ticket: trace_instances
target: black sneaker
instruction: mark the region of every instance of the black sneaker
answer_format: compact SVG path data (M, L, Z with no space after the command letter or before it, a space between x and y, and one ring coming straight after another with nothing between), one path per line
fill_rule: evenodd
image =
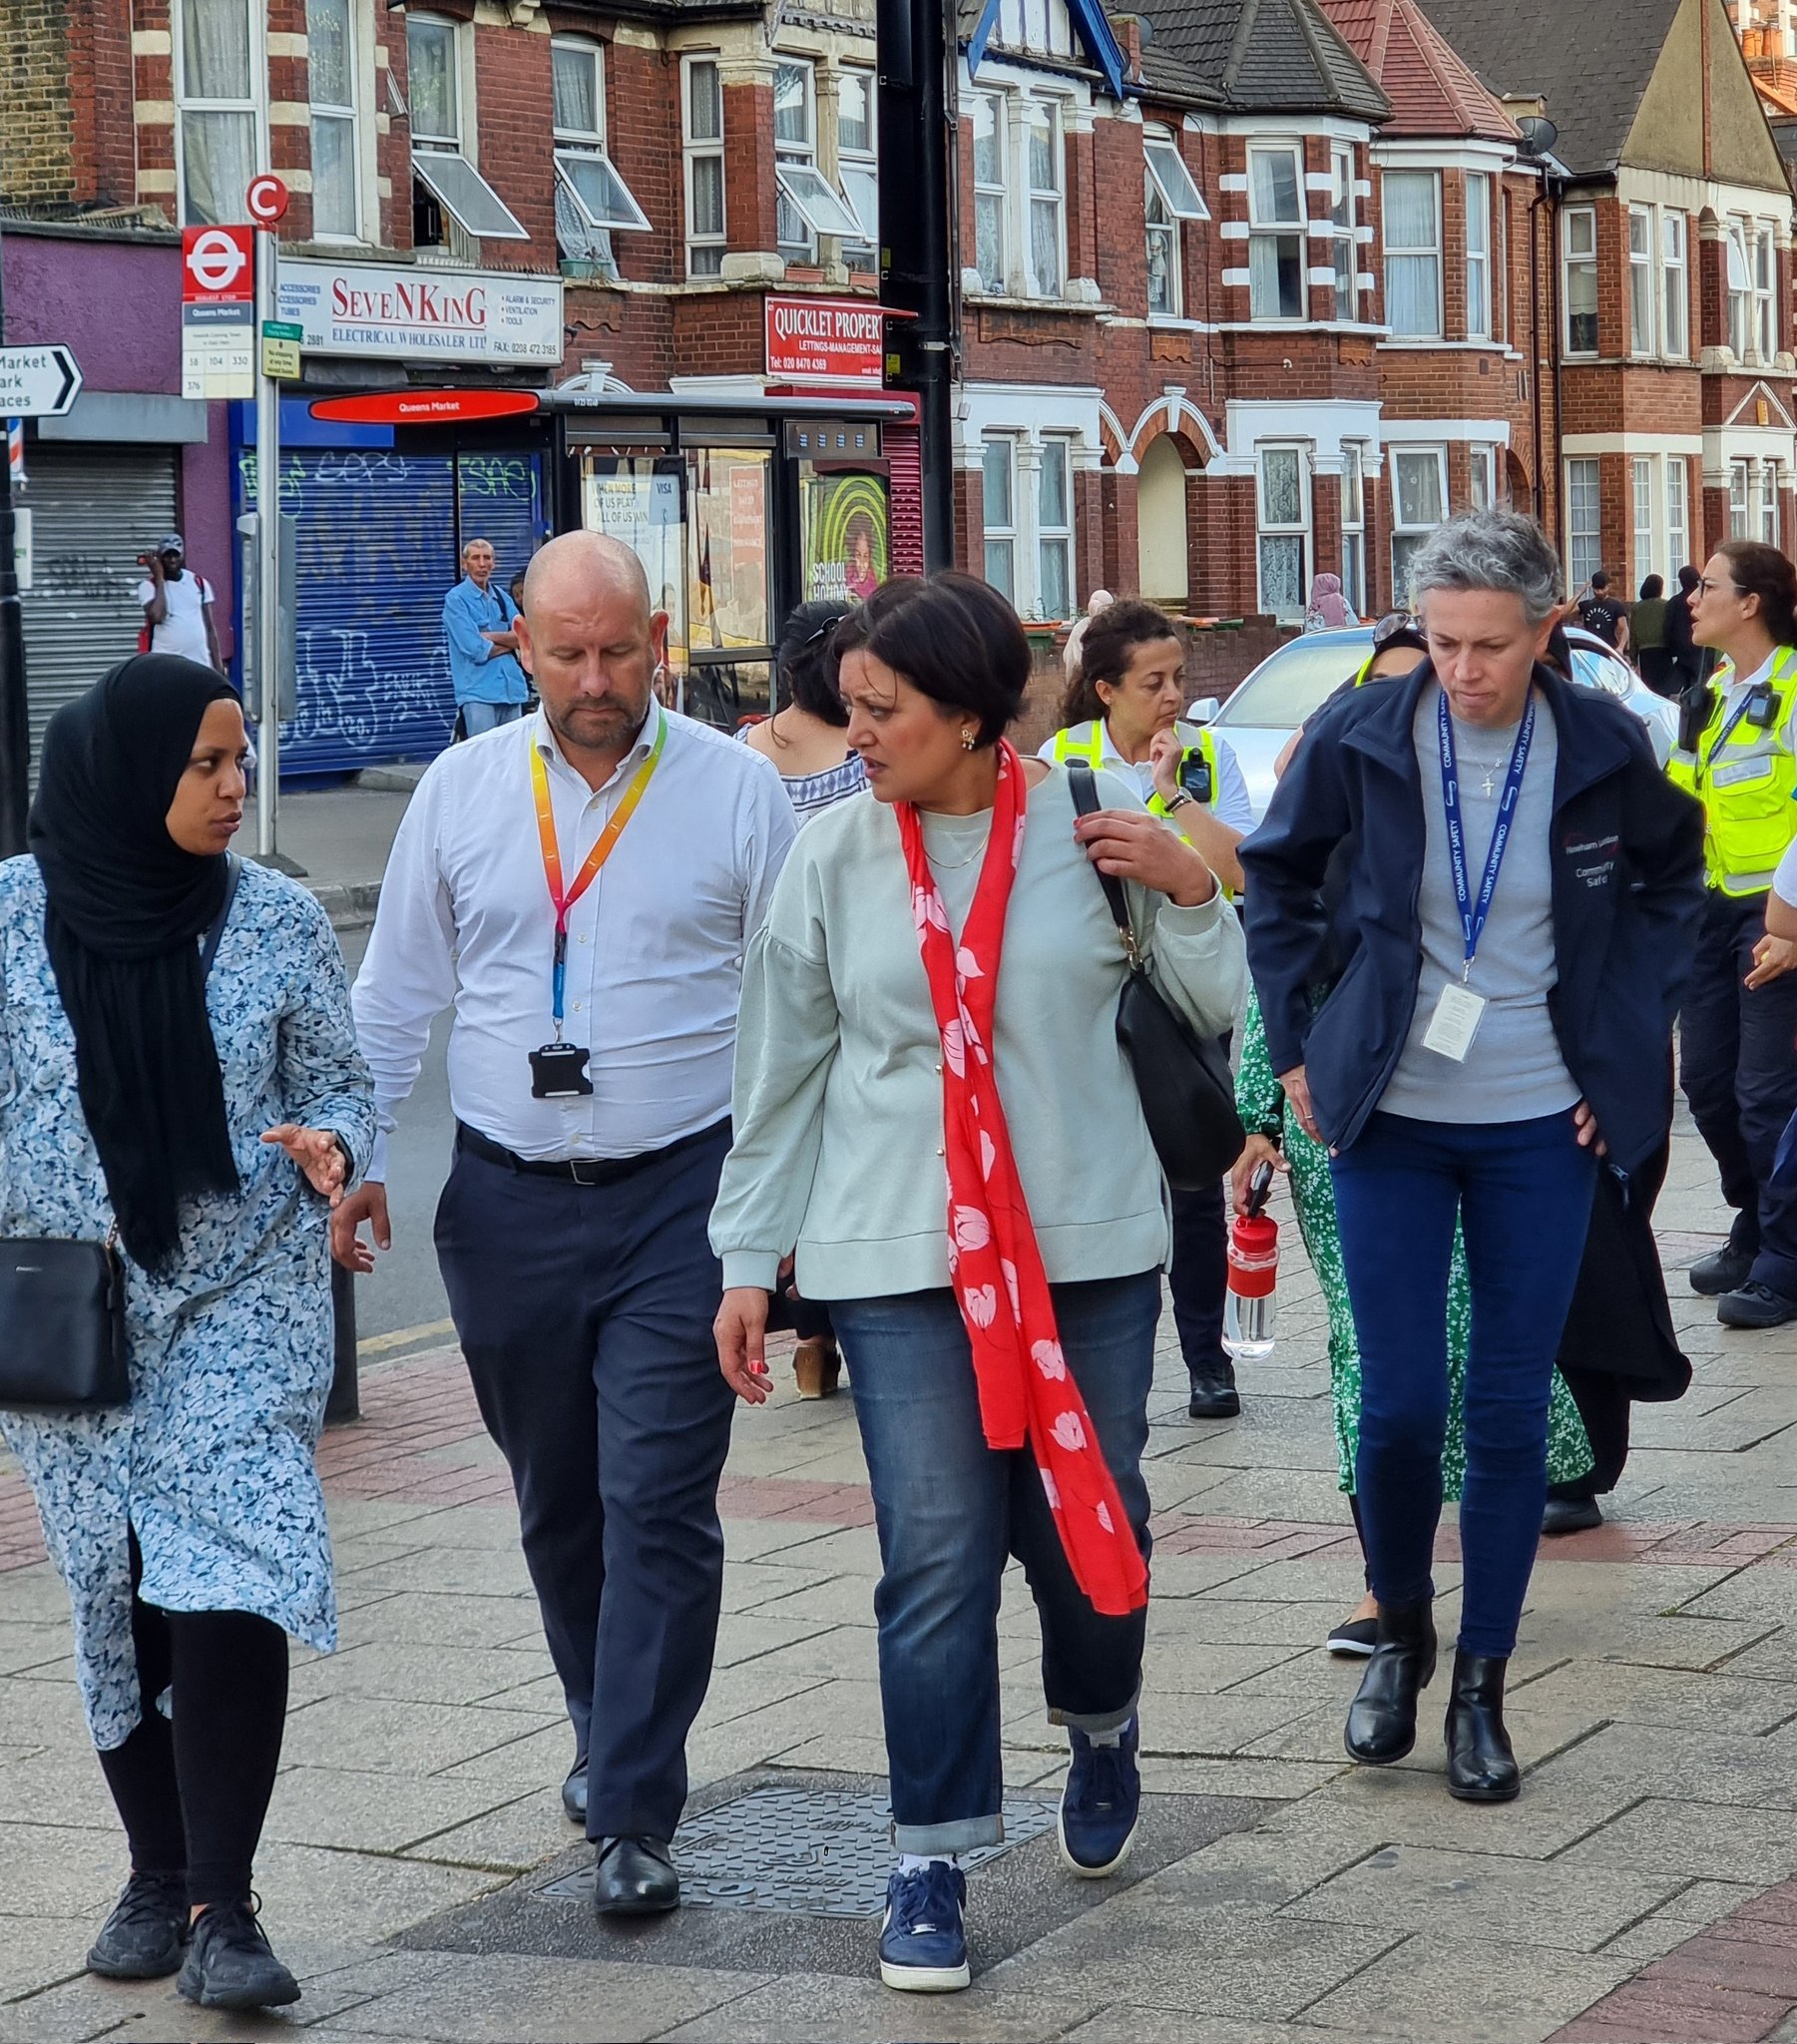
M189 1947L189 1906L185 1875L133 1873L87 1957L88 1971L105 1978L127 1980L162 1978L179 1970Z
M1717 1318L1723 1325L1745 1329L1767 1329L1797 1319L1797 1301L1790 1298L1757 1281L1750 1281L1718 1297Z
M257 1903L253 1900L207 1906L193 1926L193 1943L177 1984L180 1995L204 2007L244 2010L287 2005L299 1999L302 1991L291 1972L275 1958L256 1919Z
M1719 1296L1745 1285L1750 1277L1754 1257L1725 1244L1722 1249L1697 1261L1690 1266L1687 1275L1691 1289L1702 1296Z

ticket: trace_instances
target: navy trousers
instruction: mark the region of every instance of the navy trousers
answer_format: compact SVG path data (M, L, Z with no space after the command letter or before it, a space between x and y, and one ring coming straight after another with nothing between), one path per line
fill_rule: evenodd
M722 1288L705 1231L730 1133L725 1123L699 1140L645 1158L627 1177L596 1187L521 1173L459 1149L438 1210L435 1238L449 1302L483 1416L514 1477L524 1550L589 1783L589 1835L673 1835L686 1795L685 1738L709 1684L721 1594L723 1543L716 1502L735 1400L718 1369L711 1329Z
M1680 1016L1681 1080L1694 1120L1719 1169L1723 1198L1736 1212L1730 1238L1733 1248L1754 1258L1751 1278L1787 1297L1797 1297L1797 1186L1773 1184L1773 1163L1780 1138L1797 1109L1797 975L1787 975L1751 992L1743 986L1755 944L1764 932L1764 895L1734 901L1712 889L1706 908L1693 976Z
M1172 1229L1172 1257L1169 1280L1175 1324L1187 1372L1212 1371L1228 1360L1222 1341L1227 1275L1227 1226L1224 1185L1221 1181L1212 1189L1171 1193Z

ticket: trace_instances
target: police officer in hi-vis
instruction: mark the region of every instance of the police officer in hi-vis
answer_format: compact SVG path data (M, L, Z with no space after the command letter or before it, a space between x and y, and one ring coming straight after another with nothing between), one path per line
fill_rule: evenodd
M1165 817L1198 850L1226 890L1239 895L1242 875L1235 848L1255 823L1246 785L1233 752L1219 735L1178 721L1184 698L1184 648L1173 620L1145 601L1126 600L1111 603L1088 622L1062 707L1062 730L1041 749L1041 758L1062 764L1075 758L1120 773L1137 786L1151 811ZM1172 1195L1173 1251L1170 1278L1175 1320L1190 1381L1189 1414L1195 1418L1231 1417L1240 1410L1231 1360L1221 1341L1227 1264L1223 1187Z
M1680 1020L1682 1083L1696 1124L1719 1167L1723 1196L1736 1213L1727 1245L1690 1268L1693 1289L1718 1298L1718 1318L1727 1326L1759 1329L1797 1318L1797 1190L1771 1182L1777 1142L1797 1107L1797 974L1769 978L1755 972L1772 875L1797 832L1797 568L1774 546L1730 539L1709 558L1691 601L1693 640L1723 656L1710 688L1687 704L1668 775L1704 803L1708 897L1696 967Z

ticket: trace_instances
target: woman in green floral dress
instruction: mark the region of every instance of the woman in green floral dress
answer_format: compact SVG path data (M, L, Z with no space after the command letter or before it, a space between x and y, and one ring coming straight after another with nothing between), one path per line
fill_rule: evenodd
M1233 1174L1238 1209L1250 1174L1263 1161L1287 1168L1299 1231L1326 1304L1329 1326L1330 1383L1340 1489L1348 1495L1358 1525L1354 1495L1361 1392L1360 1351L1341 1253L1327 1152L1287 1114L1284 1094L1271 1068L1257 996L1249 997L1236 1090L1238 1110L1249 1142ZM1464 1249L1457 1233L1451 1268L1447 1319L1450 1399L1442 1466L1445 1498L1459 1500L1465 1478L1464 1388L1471 1310ZM1557 1367L1552 1384L1548 1471L1550 1483L1571 1482L1592 1468L1591 1450L1570 1390ZM1352 1617L1332 1629L1327 1642L1331 1653L1370 1656L1376 1635L1376 1605L1369 1593ZM1410 635L1397 632L1354 680L1381 680L1384 671L1408 672L1425 650L1419 645L1405 657Z

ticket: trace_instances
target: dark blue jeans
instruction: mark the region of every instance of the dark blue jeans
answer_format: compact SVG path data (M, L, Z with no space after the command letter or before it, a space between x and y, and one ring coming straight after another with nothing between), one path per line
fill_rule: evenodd
M1596 1158L1577 1144L1570 1113L1508 1124L1444 1124L1375 1113L1354 1145L1331 1161L1342 1248L1361 1351L1362 1403L1356 1481L1374 1594L1383 1605L1411 1605L1432 1596L1431 1559L1442 1502L1441 1460L1448 1408L1446 1315L1449 1269L1457 1215L1464 1231L1473 1303L1466 1387L1467 1473L1460 1516L1465 1584L1459 1645L1473 1655L1511 1654L1539 1540L1544 1503L1552 1371L1578 1273L1594 1190Z
M872 1490L884 1572L874 1598L896 1847L903 1852L946 1854L1001 1841L1003 1792L997 1617L1007 1555L1022 1562L1041 1623L1043 1682L1050 1720L1092 1732L1113 1731L1134 1712L1139 1686L1146 1611L1120 1618L1097 1615L1074 1580L1029 1451L992 1451L983 1440L969 1341L952 1292L941 1290L831 1302L850 1375ZM1151 1271L1131 1278L1053 1286L1061 1339L1144 1558L1148 1551L1148 1495L1140 1470L1160 1299L1159 1274Z

